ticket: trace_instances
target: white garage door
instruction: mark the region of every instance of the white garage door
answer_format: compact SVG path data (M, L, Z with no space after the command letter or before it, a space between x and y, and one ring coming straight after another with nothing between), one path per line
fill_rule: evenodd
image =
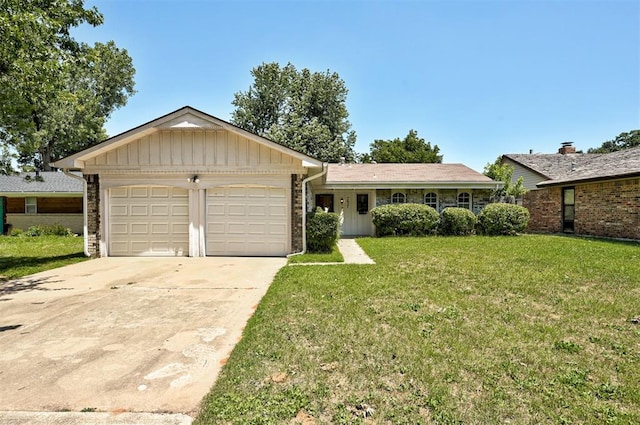
M188 193L186 189L161 186L131 186L110 189L109 206L109 256L188 256L189 228Z
M288 226L287 189L280 187L253 185L235 185L214 188L207 190L207 208L206 245L207 255L271 256L281 256L288 253Z

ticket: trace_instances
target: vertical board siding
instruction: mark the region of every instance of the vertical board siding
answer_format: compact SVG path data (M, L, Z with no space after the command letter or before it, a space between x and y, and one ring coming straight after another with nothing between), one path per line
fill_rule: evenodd
M241 136L224 131L208 130L189 130L171 131L165 130L146 136L87 161L87 165L132 166L191 166L195 165L204 166L211 165L229 167L255 167L273 165L295 165L297 160L290 156Z

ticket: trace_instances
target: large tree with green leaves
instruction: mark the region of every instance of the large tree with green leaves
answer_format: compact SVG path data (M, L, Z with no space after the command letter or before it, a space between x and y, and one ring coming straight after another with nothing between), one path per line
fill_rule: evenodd
M631 148L636 146L640 146L640 130L632 130L628 132L623 132L618 135L615 139L608 141L604 142L600 147L596 148L592 148L588 149L588 153L608 153Z
M508 164L502 162L502 157L500 156L492 163L487 163L484 169L484 173L482 173L496 181L500 181L504 183L503 187L494 191L493 195L497 197L511 196L518 197L523 195L528 191L524 186L524 179L522 175L514 182L512 177L514 171L514 167Z
M232 121L235 125L323 161L336 162L343 157L349 161L354 159L355 132L351 130L346 105L346 98L348 91L343 80L334 72L312 72L306 68L299 71L290 63L283 67L276 63L264 63L251 70L254 81L247 91L235 93L233 104L236 108L232 114Z
M21 165L49 171L51 162L99 142L106 136L103 125L114 110L124 105L134 92L134 67L126 50L118 48L112 41L90 45L76 41L70 34L71 29L84 23L96 26L103 22L103 18L96 8L85 9L83 0L42 1L30 0L0 0L0 112L0 143L15 150Z
M392 140L375 140L370 146L370 159L379 163L441 163L443 159L443 155L439 155L439 148L436 144L432 147L430 142L426 142L425 139L418 137L417 131L410 130L408 134L404 139L396 138Z

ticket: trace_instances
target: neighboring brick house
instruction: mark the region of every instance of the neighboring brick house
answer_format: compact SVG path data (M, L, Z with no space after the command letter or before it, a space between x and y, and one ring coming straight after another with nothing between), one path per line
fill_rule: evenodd
M575 148L566 142L557 154L507 154L502 157L503 162L514 166L513 180L524 177L525 185L530 191L524 196L523 205L528 208L531 214L529 230L534 231L556 233L562 232L583 235L640 240L640 147L606 154L587 154L575 153Z
M75 233L83 234L83 184L81 178L70 177L61 172L43 172L35 173L31 172L7 176L0 176L0 197L6 197L6 224L12 228L25 230L34 225L50 225L59 224L69 228Z

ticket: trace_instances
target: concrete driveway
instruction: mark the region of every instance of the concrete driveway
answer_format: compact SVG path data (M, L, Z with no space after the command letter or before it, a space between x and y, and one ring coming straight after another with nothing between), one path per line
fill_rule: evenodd
M91 409L107 412L175 412L193 414L215 380L222 365L241 336L242 330L277 272L287 261L282 258L227 258L103 258L48 271L3 284L0 296L0 411L55 411Z

